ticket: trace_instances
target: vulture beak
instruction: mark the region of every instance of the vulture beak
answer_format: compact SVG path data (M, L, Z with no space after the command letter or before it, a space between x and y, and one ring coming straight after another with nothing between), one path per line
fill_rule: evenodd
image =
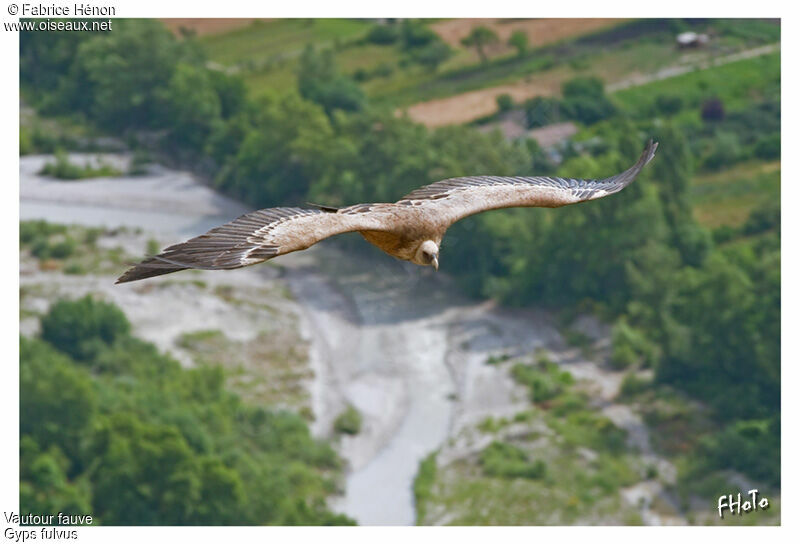
M434 269L438 271L439 264L438 261L438 256L434 256L432 261L432 265L434 268Z

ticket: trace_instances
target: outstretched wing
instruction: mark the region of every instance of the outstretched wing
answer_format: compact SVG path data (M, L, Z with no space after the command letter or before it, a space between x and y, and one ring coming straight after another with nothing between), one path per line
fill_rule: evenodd
M425 201L425 207L430 209L436 220L446 225L468 216L481 212L495 209L513 207L558 207L579 202L601 198L620 191L632 182L647 163L653 158L658 144L651 140L635 165L620 174L600 180L569 179L553 177L501 177L489 176L454 178L441 181L420 188L407 195L398 203L402 204L408 201Z
M259 263L282 254L305 249L326 238L341 233L363 230L384 230L386 226L384 220L385 216L368 205L363 205L357 210L345 210L335 213L318 210L295 208L276 208L264 209L243 215L231 222L215 228L202 235L169 247L160 254L147 259L125 272L115 283L128 282L187 269L204 269L209 270L232 269Z

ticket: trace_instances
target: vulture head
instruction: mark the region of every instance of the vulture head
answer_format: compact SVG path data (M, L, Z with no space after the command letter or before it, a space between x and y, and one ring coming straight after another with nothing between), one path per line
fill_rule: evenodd
M425 266L431 265L438 271L438 261L439 247L433 240L427 240L420 244L413 260L414 263Z

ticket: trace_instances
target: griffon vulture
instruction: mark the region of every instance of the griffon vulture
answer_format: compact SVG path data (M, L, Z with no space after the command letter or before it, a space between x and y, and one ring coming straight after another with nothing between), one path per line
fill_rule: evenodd
M254 211L187 241L167 248L161 254L150 257L126 271L116 282L123 283L161 275L187 269L228 270L256 264L281 255L305 249L324 239L340 233L359 232L368 241L390 255L423 266L432 266L438 270L440 243L448 227L458 220L483 211L513 207L557 207L600 198L620 191L632 182L654 155L658 144L650 140L636 164L618 175L599 180L568 179L553 177L510 177L482 176L447 179L417 189L394 203L359 204L341 209L320 206L310 209L283 207Z

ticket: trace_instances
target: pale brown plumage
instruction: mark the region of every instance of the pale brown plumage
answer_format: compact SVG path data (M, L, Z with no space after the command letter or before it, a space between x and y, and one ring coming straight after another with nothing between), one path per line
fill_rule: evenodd
M419 188L395 203L360 204L340 209L321 207L317 209L285 208L269 208L246 214L205 234L168 248L158 255L149 258L125 272L116 282L123 283L187 269L233 269L262 262L277 256L304 249L330 236L348 232L360 232L365 239L392 256L418 264L438 267L438 248L448 227L460 219L483 211L512 207L557 207L599 198L618 192L631 183L643 168L653 157L658 144L651 140L635 165L618 175L600 180L584 180L549 177L504 177L484 176L447 179Z

